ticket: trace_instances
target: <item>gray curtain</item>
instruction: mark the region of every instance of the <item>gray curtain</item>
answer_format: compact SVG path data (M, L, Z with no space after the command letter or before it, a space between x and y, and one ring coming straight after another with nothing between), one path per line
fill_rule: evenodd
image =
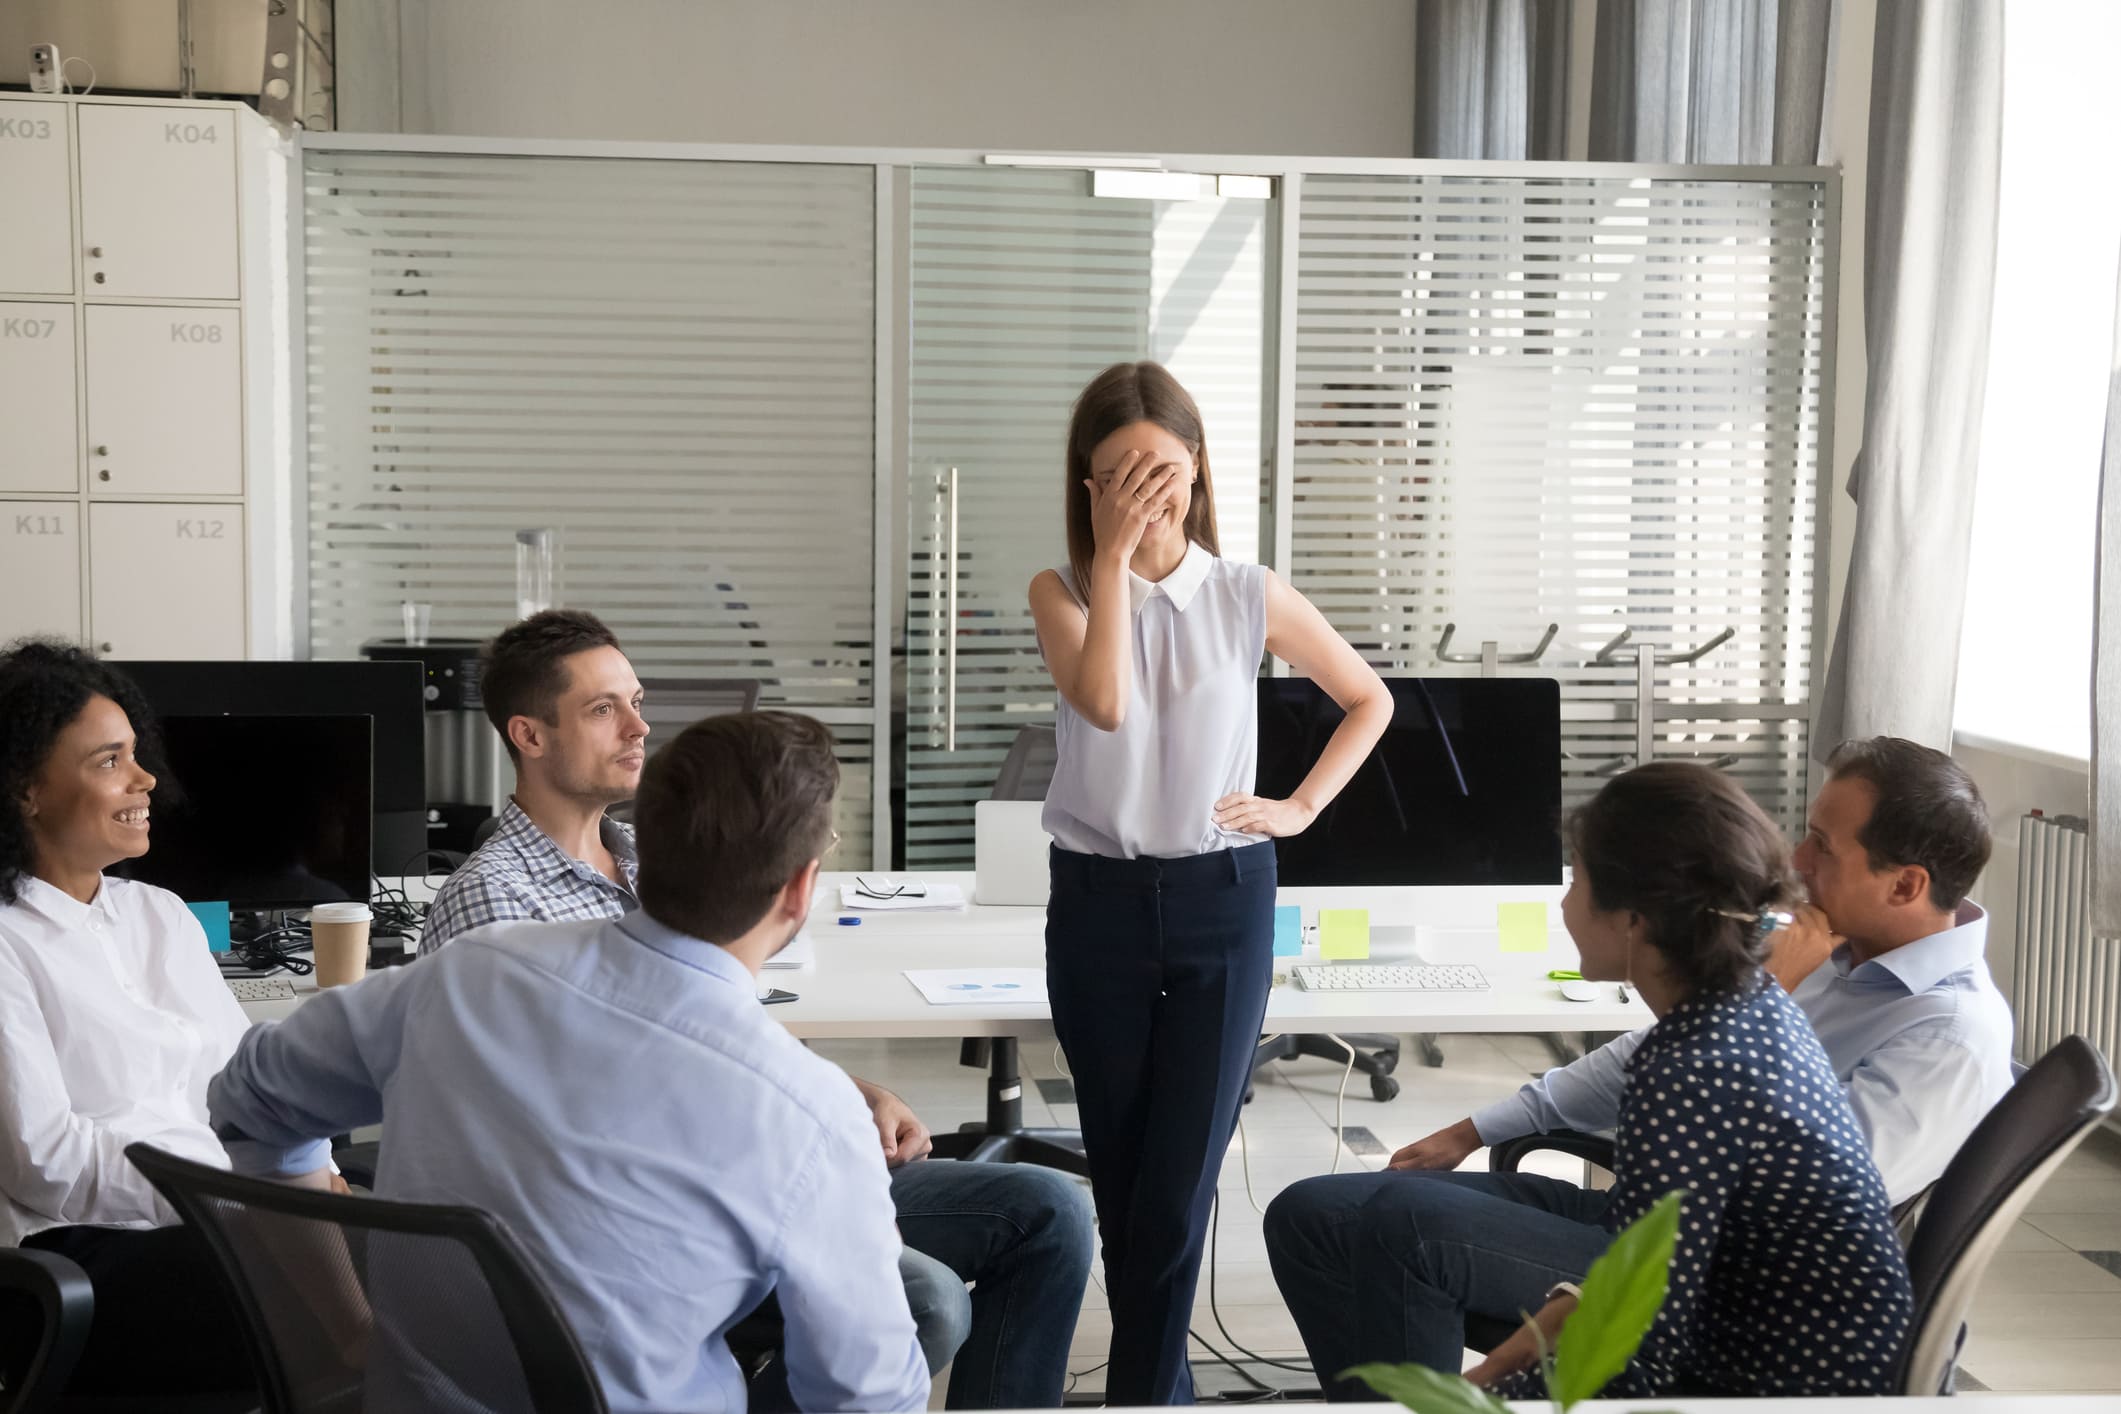
M2121 937L2121 292L2117 292L2117 308L2100 484L2095 599L2095 634L2093 671L2091 789L2093 825L2093 882L2092 923L2096 936Z
M1570 0L1418 0L1416 27L1415 157L1463 159L1557 160L1565 157Z
M1595 33L1589 147L1591 160L1731 165L1812 164L1818 160L1835 8L1834 0L1599 0Z
M1853 552L1833 655L1812 738L1816 755L1847 738L1888 733L1949 749L1994 280L2004 43L2002 0L1880 0L1873 70L1864 257L1867 388L1862 444L1848 487L1858 506Z

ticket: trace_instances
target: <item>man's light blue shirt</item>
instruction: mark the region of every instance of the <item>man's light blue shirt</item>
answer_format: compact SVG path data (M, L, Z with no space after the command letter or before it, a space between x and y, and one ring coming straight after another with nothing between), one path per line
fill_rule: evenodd
M531 1254L596 1369L614 1411L743 1410L744 1384L723 1335L771 1291L779 1294L791 1391L800 1408L861 1410L925 1408L930 1384L898 1271L900 1247L885 1164L867 1108L843 1072L803 1048L758 1005L753 976L722 948L672 931L639 912L613 922L515 923L472 930L429 959L319 994L285 1022L252 1028L208 1092L210 1116L241 1172L288 1173L313 1170L322 1137L381 1122L380 1197L476 1207L499 1218Z
M2012 1083L2013 1020L1985 962L1987 915L1978 906L1964 903L1954 926L1856 966L1846 943L1796 988L1791 998L1807 1016L1843 1085L1893 1203L1898 1206L1935 1182L1967 1136ZM1646 1031L1631 1033L1523 1087L1517 1094L1471 1116L1484 1144L1564 1128L1603 1133L1616 1127L1628 1062Z

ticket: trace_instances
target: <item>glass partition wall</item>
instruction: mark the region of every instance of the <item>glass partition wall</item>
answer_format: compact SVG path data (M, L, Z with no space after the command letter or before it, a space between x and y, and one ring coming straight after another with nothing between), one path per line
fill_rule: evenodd
M1273 564L1389 675L1528 673L1561 679L1569 798L1639 759L1694 756L1733 771L1786 824L1801 820L1811 691L1819 665L1819 495L1831 376L1835 178L1822 171L1194 158L1164 164L1242 177L983 162L975 155L544 147L306 136L302 214L304 623L311 655L339 658L396 629L401 601L432 603L435 636L485 637L511 618L515 531L559 531L559 600L602 613L646 676L758 679L764 702L821 716L842 742L844 863L928 870L971 867L971 817L1021 728L1051 723L1054 704L1025 603L1030 577L1064 560L1062 444L1073 396L1108 363L1149 356L1170 365L1203 406L1225 555Z

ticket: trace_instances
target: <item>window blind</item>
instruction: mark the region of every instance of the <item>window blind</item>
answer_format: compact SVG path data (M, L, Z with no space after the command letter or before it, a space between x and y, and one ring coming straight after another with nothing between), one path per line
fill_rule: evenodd
M844 773L838 825L844 861L869 862L874 768L875 178L872 166L311 151L304 155L309 648L315 657L352 657L365 639L398 634L400 601L430 602L435 636L488 637L514 618L514 532L547 526L560 532L560 602L594 610L615 629L640 675L760 678L763 704L817 715L837 734Z
M1815 641L1817 503L1828 324L1830 197L1823 182L1480 173L1426 175L1305 175L1299 192L1288 572L1381 670L1409 675L1479 671L1440 662L1439 643L1453 626L1449 654L1528 651L1559 626L1539 664L1500 670L1555 676L1563 683L1565 795L1575 801L1641 757L1637 650L1677 657L1714 643L1698 660L1653 665L1650 756L1707 759L1730 771L1787 826L1802 821Z

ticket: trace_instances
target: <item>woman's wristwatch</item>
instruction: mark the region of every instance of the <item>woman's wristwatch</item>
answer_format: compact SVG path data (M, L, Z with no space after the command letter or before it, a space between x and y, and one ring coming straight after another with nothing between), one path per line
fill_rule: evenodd
M1580 1303L1582 1296L1581 1287L1575 1283L1564 1281L1555 1284L1547 1290L1544 1300L1548 1304L1561 1297L1566 1296Z

